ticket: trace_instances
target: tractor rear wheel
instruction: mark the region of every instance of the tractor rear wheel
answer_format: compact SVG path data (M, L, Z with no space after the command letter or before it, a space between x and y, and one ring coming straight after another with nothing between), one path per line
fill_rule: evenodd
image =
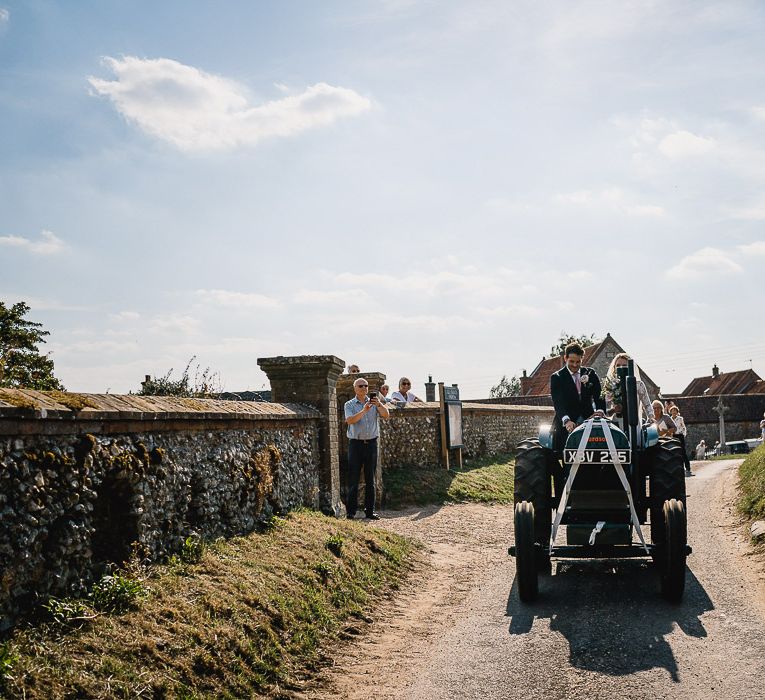
M664 502L674 499L682 503L684 511L686 499L684 462L680 442L674 439L662 439L658 445L651 449L652 456L649 467L650 483L650 523L652 543L662 549L666 542L664 511ZM653 558L658 564L659 553Z
M549 545L552 522L551 499L551 463L555 458L553 452L542 447L537 439L526 439L519 444L515 465L514 488L514 501L516 505L524 501L533 504L535 517L533 537L534 541L545 547ZM540 562L540 567L545 568L545 562Z
M515 543L516 577L520 601L533 602L538 596L538 573L534 538L535 512L534 505L527 501L521 501L515 505L514 523Z
M661 567L661 587L662 595L671 602L679 602L682 598L685 585L687 526L685 510L682 502L674 499L665 502L663 508L663 515L665 535L665 541L662 554Z

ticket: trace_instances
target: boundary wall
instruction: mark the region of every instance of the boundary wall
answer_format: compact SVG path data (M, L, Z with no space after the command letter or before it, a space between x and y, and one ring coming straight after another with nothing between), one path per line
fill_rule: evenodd
M80 594L112 564L129 559L134 542L141 559L156 560L180 550L189 534L211 539L251 532L265 517L301 506L320 507L319 411L309 406L152 397L78 394L62 394L1 390L0 399L0 630L8 628L20 612L49 597ZM80 410L69 408L58 400L77 405Z

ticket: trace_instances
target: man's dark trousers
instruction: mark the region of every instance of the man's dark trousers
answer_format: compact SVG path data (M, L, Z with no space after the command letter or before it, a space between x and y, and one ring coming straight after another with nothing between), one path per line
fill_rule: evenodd
M363 465L365 482L365 512L368 517L374 512L376 494L375 489L375 476L377 461L377 438L367 440L355 439L349 439L349 451L348 456L349 474L347 504L347 517L353 517L357 511L358 503L358 492L361 470Z

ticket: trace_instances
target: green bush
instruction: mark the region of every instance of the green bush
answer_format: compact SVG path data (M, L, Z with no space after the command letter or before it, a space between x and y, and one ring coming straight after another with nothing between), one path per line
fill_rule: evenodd
M93 607L97 610L103 612L122 612L134 607L138 599L145 594L145 587L142 582L116 572L111 575L106 575L93 586L90 596Z
M282 517L275 515L271 515L263 524L263 530L268 533L272 533L277 531L281 529L285 526L287 522L287 518Z
M18 658L11 646L10 642L6 642L4 643L0 643L0 688L2 688L4 681L10 678L14 665L18 660Z
M55 624L68 627L78 627L95 617L93 610L87 605L86 601L79 599L59 599L51 597L43 607L48 613Z
M344 539L341 535L336 533L328 537L325 543L325 547L333 554L338 557L342 557L342 548L343 550Z
M313 569L325 583L335 574L337 573L338 569L337 565L330 561L323 560L314 565Z
M750 519L765 519L765 443L748 455L739 468L739 485L740 491L738 505L740 512Z
M198 563L201 559L207 546L198 535L193 534L187 537L185 540L180 553L180 558L182 562L189 564Z

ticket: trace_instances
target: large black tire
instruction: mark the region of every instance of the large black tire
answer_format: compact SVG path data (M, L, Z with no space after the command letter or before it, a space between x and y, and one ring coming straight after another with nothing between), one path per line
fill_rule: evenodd
M534 506L529 502L523 501L515 504L514 523L516 571L516 578L520 600L524 602L533 602L538 597L538 573L536 551L534 540L534 527L535 515Z
M665 502L663 508L663 515L665 535L665 541L660 564L662 595L671 602L678 602L682 599L685 585L687 529L686 515L683 503L674 498Z
M686 501L684 461L682 455L682 449L678 440L672 439L661 439L658 445L650 449L651 458L649 463L650 491L650 523L652 543L660 548L664 546L666 542L664 515L663 511L665 501L674 499L682 503L685 511ZM658 562L660 557L657 555L653 559Z
M546 547L549 545L552 521L551 488L551 461L555 460L554 453L542 447L537 439L527 439L519 443L515 464L514 487L514 502L516 506L523 501L533 504L535 517L534 526L534 541ZM540 566L544 567L544 562L540 562Z

